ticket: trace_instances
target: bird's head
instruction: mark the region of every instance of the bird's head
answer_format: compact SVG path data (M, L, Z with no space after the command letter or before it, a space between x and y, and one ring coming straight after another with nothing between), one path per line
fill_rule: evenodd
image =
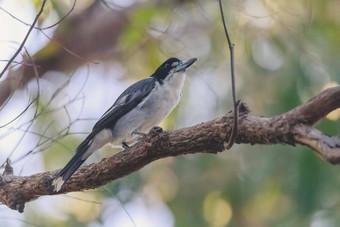
M182 61L176 58L172 57L167 60L161 65L158 68L151 77L154 77L156 80L161 81L168 80L173 77L176 73L181 72L183 72L197 60L197 58L193 58L186 61Z

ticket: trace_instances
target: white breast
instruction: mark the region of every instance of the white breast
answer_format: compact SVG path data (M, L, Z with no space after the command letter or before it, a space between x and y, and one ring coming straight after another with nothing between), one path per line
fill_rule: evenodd
M182 73L172 76L170 80L162 82L163 84L156 82L156 87L150 95L144 102L140 104L140 108L146 108L155 105L156 108L148 108L150 109L157 110L152 114L155 119L156 124L160 123L170 112L176 107L180 100L185 78L185 74ZM158 101L154 103L150 103L156 101L154 100Z
M111 142L115 145L120 145L124 141L128 143L133 141L136 138L130 134L135 131L146 133L154 126L160 123L163 119L167 117L177 105L180 99L182 90L184 83L186 77L184 72L180 72L175 74L169 79L163 82L163 84L156 82L156 86L147 98L140 103L136 109L131 111L117 121L113 130L113 136L114 140Z

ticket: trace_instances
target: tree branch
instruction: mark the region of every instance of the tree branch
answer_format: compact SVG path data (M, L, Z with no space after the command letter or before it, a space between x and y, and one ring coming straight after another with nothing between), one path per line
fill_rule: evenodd
M51 195L96 188L106 184L111 181L125 176L140 169L155 160L167 157L198 153L215 153L223 151L225 138L229 138L232 130L233 114L229 112L226 116L190 127L173 131L157 131L153 130L132 147L100 162L81 167L58 193L54 192L51 182L59 170L46 172L24 177L13 175L7 172L0 177L0 201L12 209L23 212L25 203L36 199L44 195ZM324 90L306 103L293 109L286 113L269 118L251 115L246 105L242 102L239 107L240 114L238 134L236 138L236 143L255 144L287 144L294 145L298 143L312 148L326 160L333 164L340 164L340 139L336 137L330 137L323 134L312 126L331 111L340 107L340 86Z

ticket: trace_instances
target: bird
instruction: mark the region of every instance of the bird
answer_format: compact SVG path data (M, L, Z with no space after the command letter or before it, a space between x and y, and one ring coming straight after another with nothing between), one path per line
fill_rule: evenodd
M133 84L126 89L117 99L114 103L99 119L94 126L91 132L76 149L75 154L61 171L55 177L52 183L53 189L56 192L60 191L63 185L85 161L89 156L106 144L110 144L114 147L122 147L127 150L140 137L145 135L152 128L158 124L169 115L179 102L181 97L184 83L186 77L185 70L197 60L197 58L192 58L186 61L182 61L172 56L159 66L152 75Z

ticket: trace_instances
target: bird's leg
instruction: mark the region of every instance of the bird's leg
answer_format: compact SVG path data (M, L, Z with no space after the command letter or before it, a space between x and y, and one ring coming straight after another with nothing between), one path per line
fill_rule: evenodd
M122 142L122 146L125 150L129 148L130 148L128 144L126 142Z
M158 126L153 126L155 127L151 128L150 132L155 133L157 134L162 132L163 130L162 128ZM138 131L134 131L130 134L133 135L138 135L143 137L147 135L148 134L144 133ZM139 137L141 138L137 138L137 141L139 141L143 138Z
M135 133L135 135L146 136L147 134L141 132L135 131L134 131L130 134L134 135Z

